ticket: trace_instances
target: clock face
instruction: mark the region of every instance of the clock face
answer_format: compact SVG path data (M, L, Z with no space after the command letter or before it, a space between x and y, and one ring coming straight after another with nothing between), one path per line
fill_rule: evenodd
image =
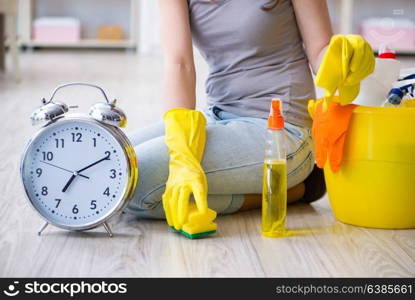
M28 197L40 214L52 223L59 226L71 229L82 229L96 225L114 212L120 205L124 198L129 180L129 163L122 146L109 131L102 125L87 121L66 119L58 121L42 130L29 145L23 159L22 170L23 183Z

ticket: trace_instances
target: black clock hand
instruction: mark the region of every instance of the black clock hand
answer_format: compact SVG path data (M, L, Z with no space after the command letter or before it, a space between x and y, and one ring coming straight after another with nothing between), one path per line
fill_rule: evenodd
M68 182L66 184L62 190L62 192L66 192L66 191L75 178L76 178L77 174L75 172L70 178Z
M79 173L97 164L105 160L110 160L109 157L109 155L108 155L103 158L81 169L75 172L73 172L73 174L62 190L62 192L66 192L66 191L69 187L73 181L78 175L81 176Z
M49 163L45 161L41 161L41 162L54 167L65 171L70 173L74 173L73 171L69 170L53 164ZM81 174L78 174L78 175L87 179L91 179L89 177Z
M105 160L110 160L109 155L108 155L103 158L83 168L75 172L79 174L81 172L85 170L90 168L90 167L94 166L99 163L100 163Z

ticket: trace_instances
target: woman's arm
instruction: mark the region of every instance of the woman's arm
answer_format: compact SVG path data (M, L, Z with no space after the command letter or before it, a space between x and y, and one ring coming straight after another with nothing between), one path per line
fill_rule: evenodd
M292 0L296 16L297 21L303 40L307 56L314 73L317 73L321 60L326 48L330 41L332 34L332 29L326 0Z
M187 0L159 0L160 7L161 29L161 34L164 56L164 89L163 96L165 103L167 109L179 107L193 109L195 108L196 98L195 88L196 86L196 77L189 20L189 14Z

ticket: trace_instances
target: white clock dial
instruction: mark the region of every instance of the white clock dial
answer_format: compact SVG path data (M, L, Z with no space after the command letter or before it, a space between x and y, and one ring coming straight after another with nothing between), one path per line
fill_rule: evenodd
M41 215L56 225L73 229L84 228L103 220L118 208L125 195L128 184L129 174L129 163L122 146L104 126L90 122L78 120L62 120L46 127L29 145L24 158L22 168L22 173L25 190L31 202Z

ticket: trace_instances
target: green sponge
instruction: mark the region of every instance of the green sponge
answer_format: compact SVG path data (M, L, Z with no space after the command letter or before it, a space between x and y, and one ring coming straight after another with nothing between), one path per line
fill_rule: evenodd
M170 227L176 232L180 233L186 237L190 239L197 239L205 237L212 234L216 232L216 230L214 230L203 232L192 234L189 233L185 231L181 230L177 230L172 226Z
M217 215L215 211L209 208L203 213L199 212L195 203L189 203L188 214L187 219L180 229L177 229L171 226L173 230L182 234L190 239L196 239L201 238L207 236L216 232L217 227L216 223L213 222Z

